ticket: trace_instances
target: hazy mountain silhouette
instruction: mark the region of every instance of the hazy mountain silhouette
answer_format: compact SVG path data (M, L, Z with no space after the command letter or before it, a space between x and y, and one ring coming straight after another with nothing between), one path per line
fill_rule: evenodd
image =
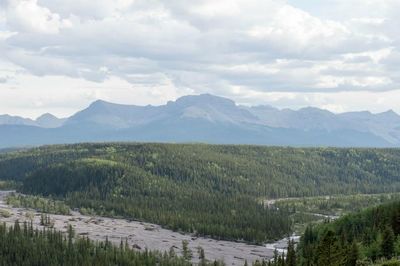
M297 110L284 109L280 110L270 106L263 106L247 107L236 105L232 100L208 94L194 96L185 96L161 106L137 106L116 104L99 100L93 103L87 108L66 119L59 119L50 114L46 114L34 120L6 115L0 116L0 147L28 146L45 144L100 141L140 141L163 142L192 142L274 145L311 146L339 146L396 147L400 146L400 116L392 111L376 114L368 112L355 112L339 114L335 114L325 110L310 107Z

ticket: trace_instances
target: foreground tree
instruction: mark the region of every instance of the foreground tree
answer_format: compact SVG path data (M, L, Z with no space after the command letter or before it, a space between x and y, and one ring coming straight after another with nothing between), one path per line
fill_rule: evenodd
M394 233L391 227L387 226L386 226L383 232L382 237L382 242L381 246L382 254L385 258L390 259L391 259L393 255L395 250L394 249L395 238Z

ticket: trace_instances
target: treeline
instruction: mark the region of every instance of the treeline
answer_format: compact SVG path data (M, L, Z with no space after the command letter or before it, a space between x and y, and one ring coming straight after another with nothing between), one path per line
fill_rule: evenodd
M4 224L0 224L0 265L4 266L13 265L55 265L82 266L86 265L107 266L111 265L132 266L143 266L147 265L152 266L187 266L191 265L190 261L186 258L177 256L173 250L163 253L155 251L144 251L140 252L131 249L126 242L122 241L119 246L112 245L107 239L105 242L96 242L92 241L87 238L75 238L73 228L69 227L67 236L61 232L51 229L38 230L33 228L32 224L25 223L21 226L17 220L13 227L8 227ZM223 265L219 262L208 263L205 259L201 259L201 265Z
M20 184L12 180L8 180L2 181L0 179L0 190L10 190L19 188L19 186Z
M310 226L307 228L298 247L298 263L305 266L314 265L343 265L347 266L358 265L400 265L399 261L400 251L400 201L368 209L358 213L347 215L333 222L328 222L314 227Z
M378 206L387 202L400 201L400 193L382 193L380 194L367 194L345 195L324 196L303 198L291 198L279 200L275 202L275 206L280 207L288 207L295 210L298 214L302 213L309 214L319 214L333 216L341 216L350 213L359 211L369 207Z
M35 196L24 195L14 194L10 194L6 199L7 204L13 207L22 208L20 207L27 208L31 208L43 213L48 213L66 215L70 215L70 208L64 202Z

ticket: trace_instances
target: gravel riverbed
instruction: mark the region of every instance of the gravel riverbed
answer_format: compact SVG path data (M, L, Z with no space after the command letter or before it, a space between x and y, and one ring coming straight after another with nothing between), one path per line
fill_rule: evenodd
M181 255L182 241L187 240L193 253L193 262L198 263L198 253L197 248L201 246L204 250L208 260L222 260L228 265L243 265L246 259L249 264L257 260L268 259L273 257L274 249L277 248L282 252L286 246L287 240L280 240L275 243L264 246L251 245L243 243L217 240L203 237L195 237L187 234L183 234L162 228L158 225L134 221L95 216L86 216L74 211L71 215L56 215L50 214L51 219L54 223L54 228L65 232L70 224L75 230L77 235L86 236L93 240L99 240L103 241L108 237L109 241L119 245L120 241L126 239L131 247L140 250L148 249L151 250L168 251L172 246L176 252ZM40 213L34 210L22 208L14 208L6 204L5 199L11 191L0 191L0 210L4 210L10 213L10 217L0 217L0 221L12 226L16 219L22 222L29 221L28 214L33 214L33 223L36 227L40 227Z

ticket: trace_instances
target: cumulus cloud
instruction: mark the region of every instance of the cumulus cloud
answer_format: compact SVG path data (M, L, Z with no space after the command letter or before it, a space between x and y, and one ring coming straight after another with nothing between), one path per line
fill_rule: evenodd
M38 6L37 0L9 0L6 13L6 19L9 26L14 30L22 32L27 32L44 33L51 34L58 33L60 29L66 27L70 27L71 25L70 21L66 19L62 19L59 14L53 12L47 8L42 6Z
M17 74L37 76L44 80L55 77L67 80L83 80L101 88L106 84L117 80L152 91L159 91L152 96L161 98L176 97L189 92L196 93L208 92L243 99L243 95L302 94L332 94L337 92L374 93L399 89L400 73L398 66L400 50L399 18L395 11L400 8L399 0L335 0L311 6L306 1L280 0L205 0L188 3L184 1L106 0L2 0L0 6L0 62L8 65L6 70L0 70L0 76L11 76L9 64ZM300 97L293 97L300 103ZM252 100L257 103L257 95Z

